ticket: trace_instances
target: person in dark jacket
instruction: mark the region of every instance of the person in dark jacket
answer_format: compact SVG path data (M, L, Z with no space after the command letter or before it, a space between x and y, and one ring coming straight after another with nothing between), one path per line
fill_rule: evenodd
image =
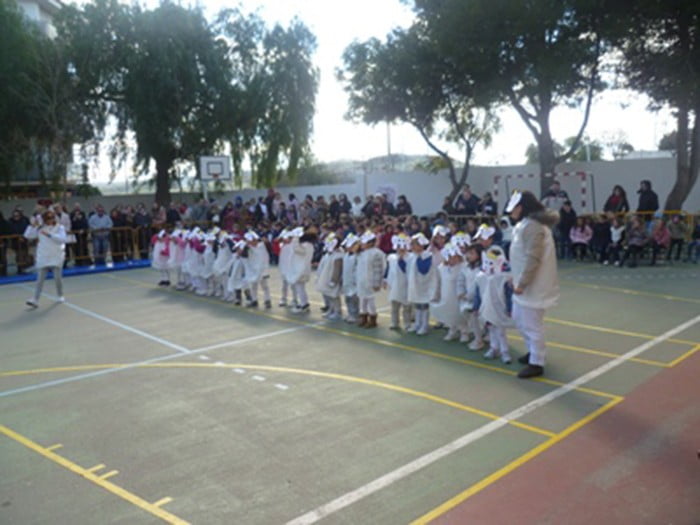
M469 185L465 185L462 192L455 202L454 209L455 214L473 216L477 215L479 208L479 198L471 192Z
M556 227L555 231L559 254L560 259L568 258L572 257L571 248L570 231L576 225L577 215L571 204L571 200L565 200L560 212L560 220Z
M643 180L640 184L640 189L638 190L639 200L637 212L644 214L644 219L648 221L652 220L652 216L659 208L658 195L652 190L652 186L650 180Z
M479 209L479 213L482 215L495 217L497 215L498 211L497 203L494 201L490 192L486 192L480 202Z
M88 235L89 225L86 217L82 210L77 205L71 214L71 230L75 237L75 242L72 246L75 263L76 266L88 266L92 264L89 254Z
M402 217L400 216L405 216L412 215L413 211L412 212L412 207L410 203L407 199L405 195L400 195L398 198L398 202L396 208L396 215Z
M602 215L597 218L592 227L593 235L591 242L591 250L593 255L597 256L597 259L600 264L606 264L608 259L608 251L611 241L611 223L605 215Z
M113 208L110 213L110 217L112 221L112 228L110 232L110 244L113 262L123 262L127 257L127 253L129 246L129 233L126 229L127 223L124 215L119 208Z
M175 203L176 202L171 202L166 214L166 220L167 224L173 226L182 219Z
M8 222L0 210L0 276L7 276L7 253L9 245L9 240L3 237L10 235L10 226Z
M615 185L613 189L612 193L606 201L604 208L604 213L614 213L616 214L629 212L630 209L625 190L619 185Z
M29 219L24 215L21 209L16 208L8 221L9 225L10 235L17 236L11 240L10 245L15 254L18 275L24 273L24 270L31 265L28 248L28 243L23 235L30 223Z

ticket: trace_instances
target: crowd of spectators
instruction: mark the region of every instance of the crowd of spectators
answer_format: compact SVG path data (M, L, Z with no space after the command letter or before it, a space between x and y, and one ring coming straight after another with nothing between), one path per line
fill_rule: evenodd
M364 202L358 195L351 199L343 193L329 197L306 195L302 198L290 192L286 197L270 188L264 196L246 200L239 196L223 203L202 199L192 203L172 202L166 207L155 203L149 208L144 204L115 206L108 213L101 203L86 211L77 202L69 208L59 203L51 205L58 221L73 238L67 252L67 263L77 266L104 265L109 258L113 262L147 258L151 236L166 227L216 224L230 233L242 232L251 227L271 243L276 233L291 225L339 227L348 231L371 227L379 232L381 248L388 253L391 249L391 236L402 231L410 235L422 231L428 236L436 223L473 235L483 221L496 228L496 242L508 249L512 226L508 217L498 217L498 205L488 191L480 199L467 184L455 199L447 197L441 212L429 217L418 217L405 195L399 195L394 203L382 193L367 196ZM631 210L626 194L622 186L615 186L600 215L579 217L566 193L555 179L541 199L544 206L560 211L560 220L554 231L559 259L595 260L603 264L636 264L640 256L649 252L649 264L655 264L659 255L680 260L687 242L687 260L697 262L700 247L699 225L689 226L683 217L658 216L658 198L649 181L641 181L637 216L623 215ZM22 236L30 221L22 207L16 207L7 219L0 213L0 276L8 272L8 252L13 252L18 274L24 273L33 263L30 245ZM39 207L29 215L42 211Z

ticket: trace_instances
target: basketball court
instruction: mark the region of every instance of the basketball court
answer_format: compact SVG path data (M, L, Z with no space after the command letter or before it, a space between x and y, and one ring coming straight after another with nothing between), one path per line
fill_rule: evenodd
M67 303L55 304L50 280L39 310L27 311L23 305L34 283L0 286L1 363L0 380L0 455L3 475L0 481L0 520L4 523L294 523L557 523L624 522L645 523L672 522L675 515L700 520L698 372L700 368L700 270L695 266L628 269L564 264L561 269L562 298L546 319L549 360L544 379L517 380L518 366L485 360L462 344L442 341L443 330L424 337L390 331L383 294L379 329L369 330L322 319L316 302L309 316L294 316L283 308L248 310L215 299L156 287L157 273L146 269L78 276L64 280ZM523 354L523 344L515 329L509 333L515 358ZM640 514L623 514L634 497ZM280 287L273 270L273 304Z

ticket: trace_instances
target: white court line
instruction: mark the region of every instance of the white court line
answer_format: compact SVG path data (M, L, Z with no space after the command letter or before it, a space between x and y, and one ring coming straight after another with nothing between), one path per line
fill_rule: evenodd
M126 365L77 375L27 386L4 391L0 392L0 398L18 394L42 389L63 384L130 369L145 365L170 360L178 357L182 357L182 353L177 353L136 362ZM220 346L235 346L267 338L290 333L312 327L310 325L302 325L267 333L229 341L225 343L220 343ZM199 349L191 350L188 355L198 354L209 350L209 347Z
M287 525L310 525L404 478L489 434L505 426L510 422L520 418L550 403L558 398L591 381L664 341L700 322L700 314L676 327L600 366L572 381L540 397L469 433L386 474L311 511L288 522Z
M85 315L101 321L131 333L138 335L184 354L190 353L190 350L184 347L125 324L101 315L66 301L63 305ZM43 292L43 295L55 301L59 297ZM25 286L19 285L23 288L29 288Z

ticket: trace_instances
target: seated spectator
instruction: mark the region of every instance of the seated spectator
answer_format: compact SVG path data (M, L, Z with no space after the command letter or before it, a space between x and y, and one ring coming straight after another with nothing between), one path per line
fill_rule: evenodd
M681 252L684 245L688 230L687 224L682 220L683 218L679 215L674 215L668 227L670 234L670 243L667 256L668 261L672 262L672 252L675 246L676 250L675 260L680 261Z
M669 250L671 239L671 235L665 219L664 217L658 219L653 226L652 231L652 258L650 264L653 267L656 263L657 257L660 252Z
M412 215L413 211L410 203L407 199L405 195L400 195L398 198L398 202L395 210L397 216L405 216Z
M688 245L687 254L687 261L697 264L698 262L700 251L700 216L695 217L695 226L691 235L691 239Z
M479 211L479 198L471 192L469 184L468 184L463 187L462 192L457 199L454 205L454 214L472 216L476 216Z
M571 247L570 230L576 225L577 219L577 214L573 208L570 200L565 200L560 210L560 221L556 226L553 233L559 249L559 259L571 258L573 255L571 252Z
M494 217L498 214L498 207L496 202L494 201L490 192L486 192L480 202L479 207L479 213L482 215Z
M636 267L638 263L638 259L642 251L648 242L648 236L645 227L639 217L635 216L631 220L629 225L626 230L625 236L627 240L627 245L622 259L620 262L620 267L624 267L626 261L629 257L633 257L629 265L630 269Z
M592 238L593 232L583 217L578 217L576 224L573 228L571 228L569 236L572 244L572 249L574 257L580 262L583 261L587 254L589 244Z
M593 235L591 241L591 251L593 256L597 256L597 261L601 264L607 264L608 256L608 249L611 242L611 224L607 217L601 214L595 218L592 229L593 231Z

